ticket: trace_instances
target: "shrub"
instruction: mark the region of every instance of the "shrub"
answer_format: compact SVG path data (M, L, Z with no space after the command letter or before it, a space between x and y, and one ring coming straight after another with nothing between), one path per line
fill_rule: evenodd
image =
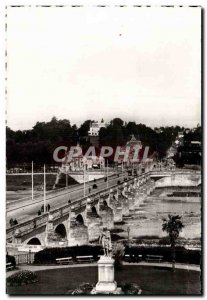
M161 255L163 256L163 260L166 261L171 262L172 260L171 251L171 247L152 247L134 246L130 247L126 246L125 250L125 254L128 254L132 256L133 255L138 261L138 255L142 255L142 259L145 260L147 255ZM192 250L186 249L183 247L177 247L175 248L176 254L176 262L178 263L197 264L199 265L201 261L201 251L197 250Z
M34 263L37 264L55 264L57 258L72 257L73 257L74 261L76 260L76 256L93 255L94 259L94 260L98 260L98 255L102 255L103 251L101 246L91 245L86 245L82 246L67 247L61 248L47 248L36 253L35 252Z
M15 257L7 254L6 257L6 263L11 263L14 268L16 267L16 262Z
M93 293L93 290L94 286L92 284L88 283L84 283L80 285L77 288L73 290L70 290L66 293L69 295L91 295L91 293L92 291L92 294L101 295L113 295L113 292L103 293ZM141 294L141 290L137 284L133 283L128 283L121 285L121 290L120 294L123 295L136 295Z
M128 295L136 295L141 293L141 291L138 285L134 283L125 283L125 284L121 286L123 293L123 294Z
M13 285L21 286L19 285L34 283L38 281L37 279L37 275L33 272L26 270L22 271L20 271L12 275L7 278L7 285L10 286L15 286Z
M124 254L125 247L121 243L117 243L114 245L113 252L114 259L115 261L114 266L116 270L121 270L122 268L122 262Z
M93 288L93 285L89 283L81 283L83 284L79 285L79 287L73 290L69 290L67 293L67 294L74 295L89 295L91 292Z

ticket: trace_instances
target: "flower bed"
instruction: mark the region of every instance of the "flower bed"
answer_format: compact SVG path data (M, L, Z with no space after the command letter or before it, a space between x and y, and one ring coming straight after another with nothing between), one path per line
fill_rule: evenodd
M26 284L35 283L38 281L37 276L35 273L30 271L24 270L25 271L20 271L12 275L7 278L7 286L18 286Z

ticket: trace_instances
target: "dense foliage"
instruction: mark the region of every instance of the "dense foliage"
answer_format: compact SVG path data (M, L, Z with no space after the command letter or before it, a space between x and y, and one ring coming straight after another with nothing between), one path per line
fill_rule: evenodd
M6 263L11 263L14 268L16 267L16 261L14 256L10 255L7 254L6 257Z
M79 246L60 248L47 248L36 253L35 252L34 263L37 264L52 264L56 263L56 259L59 258L69 257L73 257L74 261L76 260L76 256L83 256L92 255L96 261L97 259L98 261L98 255L102 255L103 253L102 247L100 246L84 245L86 246Z
M76 145L78 141L84 148L90 145L90 141L88 135L90 124L93 120L86 120L79 128L75 125L71 125L69 120L65 119L59 120L54 116L49 122L37 122L31 130L20 130L14 131L8 127L6 128L7 144L7 162L8 166L12 166L16 164L31 163L32 160L37 164L41 164L45 163L50 164L54 164L53 155L54 149L58 146L62 145L67 146ZM183 127L176 126L155 128L153 129L143 124L137 124L134 122L125 122L119 118L114 118L106 128L101 128L99 136L100 142L100 146L105 145L115 147L119 145L124 145L130 140L130 136L133 134L142 141L144 146L149 146L152 152L156 152L161 158L165 155L167 150L175 139L179 131L184 131ZM189 131L187 138L190 138L190 133ZM199 134L199 132L195 132L194 135Z
M124 253L124 245L120 243L115 243L113 249L113 256L115 261L114 266L116 270L121 270L122 268L122 264Z
M163 261L172 262L171 247L161 247L163 246L157 247L136 246L130 247L127 246L125 249L125 254L129 254L131 257L131 261L139 261L139 255L142 255L142 260L146 260L147 255L159 255L163 256ZM176 258L176 262L181 263L191 264L195 264L200 265L201 261L201 251L199 250L194 250L186 249L183 247L175 247Z
M94 257L94 260L98 260L98 255L103 255L103 251L101 246L86 245L84 246L79 246L60 248L47 248L36 253L34 260L34 264L56 264L56 258L73 257L74 263L76 260L76 256L80 256L91 255ZM163 255L163 261L171 262L172 260L171 252L171 248L162 246L157 247L135 246L125 246L124 254L129 254L131 257L131 261L135 262L140 260L139 255L142 255L142 260L146 260L147 255ZM197 250L189 250L182 247L175 247L176 256L176 260L178 263L197 264L199 265L201 262L201 251Z
M7 286L13 286L17 285L18 286L20 285L34 283L38 281L37 279L37 275L34 272L26 270L24 270L13 274L7 278Z

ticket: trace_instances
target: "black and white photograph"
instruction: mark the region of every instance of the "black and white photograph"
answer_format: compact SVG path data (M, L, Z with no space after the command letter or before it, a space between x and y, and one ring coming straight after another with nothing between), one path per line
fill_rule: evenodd
M8 295L66 295L115 296L202 295L202 191L202 36L203 10L201 6L121 5L77 5L5 5L5 45L6 155L6 190L5 245L6 267L5 290Z

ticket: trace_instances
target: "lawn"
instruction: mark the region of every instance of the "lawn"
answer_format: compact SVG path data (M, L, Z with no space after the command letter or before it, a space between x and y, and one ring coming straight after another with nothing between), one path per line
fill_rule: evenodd
M13 191L22 190L22 191L26 190L31 189L32 183L31 173L29 176L29 174L27 175L7 175L6 178L7 191ZM43 174L35 174L34 177L34 189L37 190L42 190L43 186L44 178ZM55 174L48 174L46 175L47 181L47 190L53 189L52 188L55 182L56 176Z
M115 274L115 278L119 286L125 283L137 283L142 290L142 294L149 295L157 295L161 294L176 295L197 295L201 294L200 272L176 269L175 272L167 268L147 266L124 266L122 271L117 271ZM28 295L26 294L35 295L47 295L51 294L62 295L66 294L68 290L76 288L80 284L84 282L90 283L95 285L97 282L97 267L86 267L72 268L68 268L48 270L44 271L38 271L37 274L39 279L38 283L20 286L18 287L8 287L7 293L11 295Z
M26 174L28 175L7 175L6 178L6 185L7 191L19 191L26 192L31 190L32 186L32 179L31 174ZM42 174L34 174L34 191L39 192L37 191L41 192L43 189L44 175ZM46 177L46 186L47 190L52 190L55 183L56 178L56 174L47 174ZM66 181L65 174L61 174L59 182L56 186L56 188L61 188L66 186ZM68 176L68 185L70 186L78 183L75 181L72 177Z

